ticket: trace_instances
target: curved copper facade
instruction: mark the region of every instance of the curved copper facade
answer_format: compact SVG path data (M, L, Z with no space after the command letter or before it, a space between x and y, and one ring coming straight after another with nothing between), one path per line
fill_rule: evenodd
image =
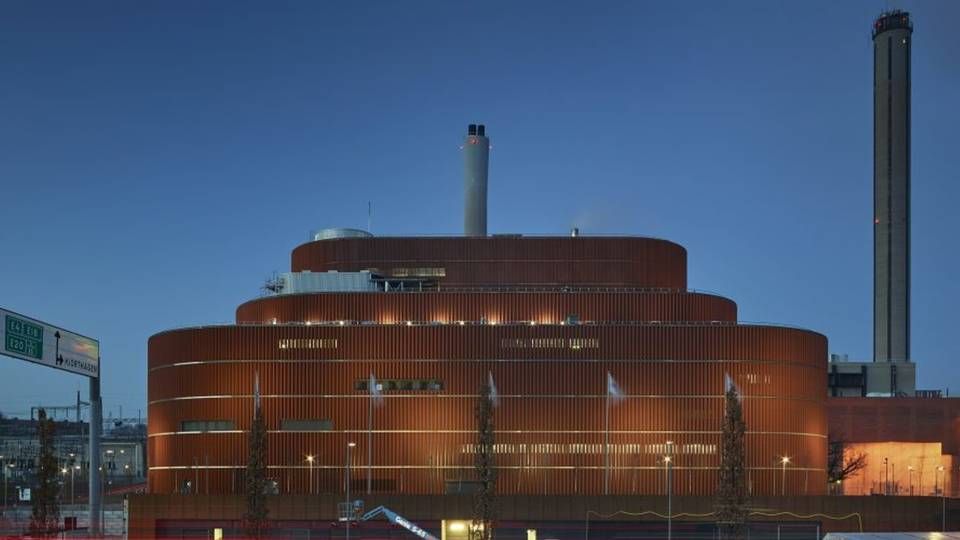
M608 286L658 288L682 290L686 288L686 251L682 246L665 240L635 237L586 238L582 237L544 237L495 236L482 238L447 237L423 238L344 238L306 243L294 249L292 255L292 271L354 271L373 269L389 274L393 269L443 267L446 273L443 281L446 286L470 286L538 284L549 285L574 285L587 284Z
M539 324L556 323L575 313L582 322L641 321L691 321L736 322L736 304L729 299L702 293L653 292L452 292L441 292L292 294L261 298L244 303L237 310L236 319L239 324L256 323L322 321L344 321L390 324L406 321L433 322L479 321L482 317L495 322L533 321Z
M724 373L731 374L744 393L750 483L754 494L823 494L826 480L826 339L818 333L791 328L737 325L735 303L709 294L639 290L686 283L685 268L671 266L686 255L676 244L642 239L598 239L581 237L554 242L533 238L528 264L541 266L546 275L570 274L558 253L574 251L589 266L589 252L608 262L619 258L642 270L622 277L623 288L602 290L611 273L592 280L585 274L575 288L559 287L552 291L326 293L262 297L237 308L238 325L203 327L162 332L150 338L148 375L150 491L161 493L183 490L187 480L198 493L241 492L252 403L253 374L258 373L269 434L268 462L282 492L308 492L311 484L317 493L343 490L345 443L356 442L351 468L354 490L366 490L370 396L358 385L374 373L379 381L397 381L398 389L384 391L384 404L373 409L371 478L374 491L437 493L458 489L473 476L474 409L478 386L493 374L501 400L495 416L500 493L602 493L605 468L606 373L611 372L628 397L609 408L610 492L615 493L664 493L663 444L674 442L674 494L712 494L716 489ZM464 252L483 253L487 267L501 265L481 244L521 243L526 239L461 239L350 239L352 259L447 268L444 284ZM299 252L331 253L323 244L344 244L345 240L326 240L300 246L294 253L295 269ZM290 420L322 423L322 431L292 430ZM412 389L410 381L440 382L443 387ZM189 422L220 422L205 432ZM565 324L566 315L579 314L579 324ZM464 262L462 277L474 271ZM504 273L498 284L511 284ZM315 454L312 467L304 458ZM781 457L791 457L784 470Z

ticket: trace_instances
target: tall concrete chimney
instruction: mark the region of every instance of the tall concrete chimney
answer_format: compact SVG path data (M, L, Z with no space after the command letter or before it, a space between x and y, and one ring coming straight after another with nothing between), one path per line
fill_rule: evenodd
M910 180L911 48L912 26L908 12L898 11L885 12L875 21L873 29L874 57L874 362L910 362Z
M470 124L464 144L464 194L465 198L464 217L464 236L487 236L487 192L489 153L489 140L485 134L485 125Z

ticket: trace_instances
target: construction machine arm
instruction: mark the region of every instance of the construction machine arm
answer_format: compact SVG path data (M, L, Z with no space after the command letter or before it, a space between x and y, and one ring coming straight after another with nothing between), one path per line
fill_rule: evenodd
M438 540L437 538L425 530L389 509L383 506L378 506L363 515L359 521L367 521L377 517L382 514L386 517L389 522L396 524L404 528L413 534L425 540Z

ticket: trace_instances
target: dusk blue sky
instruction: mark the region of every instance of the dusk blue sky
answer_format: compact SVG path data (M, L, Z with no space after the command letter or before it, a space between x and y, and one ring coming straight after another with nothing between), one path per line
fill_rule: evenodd
M872 358L872 20L886 7L908 8L913 14L913 355L919 366L918 387L960 389L958 202L957 128L960 124L960 1L750 1L746 2L157 2L3 2L0 10L0 305L98 338L102 343L105 414L132 416L146 409L146 345L149 335L172 327L232 321L236 305L255 296L271 272L288 270L290 249L307 240L310 230L329 226L366 227L368 200L373 205L373 233L393 235L460 233L462 226L462 161L459 148L468 123L486 123L491 142L489 232L565 234L573 225L588 233L621 233L669 238L688 248L689 287L717 292L737 300L741 319L804 326L828 335L830 351ZM0 357L0 412L25 415L33 404L69 404L86 380Z

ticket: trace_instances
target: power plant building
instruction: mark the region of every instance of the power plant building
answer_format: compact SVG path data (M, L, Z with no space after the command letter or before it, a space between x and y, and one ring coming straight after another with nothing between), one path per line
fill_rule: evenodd
M494 411L497 491L503 494L664 494L666 455L671 457L674 494L711 495L717 489L726 378L739 387L747 426L746 446L748 486L752 494L823 494L826 488L826 337L814 332L789 327L739 324L734 300L687 290L686 249L666 240L636 237L486 235L486 189L489 143L483 126L472 125L464 148L466 197L464 237L378 237L348 228L322 231L292 251L291 270L268 283L269 294L238 306L235 324L169 330L150 337L148 346L149 490L153 493L242 493L256 386L266 421L268 473L279 493L337 493L345 490L349 471L352 492L416 494L466 493L475 486L476 407L482 383L495 386L497 406Z
M669 241L635 237L490 237L474 238L329 238L300 245L292 253L292 274L365 277L371 286L350 290L336 287L256 298L238 307L235 325L174 329L149 338L149 490L160 493L183 492L199 469L200 492L240 493L252 418L254 379L259 376L260 397L267 424L269 473L282 493L335 492L344 489L344 449L352 441L353 490L366 490L368 471L373 492L446 493L468 489L474 480L475 408L481 384L492 379L498 391L495 452L501 493L662 493L665 454L673 453L675 494L712 494L717 487L725 374L729 374L742 391L747 427L748 474L754 494L821 494L826 488L826 338L818 333L793 328L737 324L735 302L719 296L687 291L685 249ZM608 372L623 392L614 404L609 402ZM792 461L784 473L778 459L783 455ZM371 374L381 397L370 391Z
M323 229L292 250L290 270L267 282L266 294L237 306L234 324L174 329L154 334L148 342L148 492L132 521L149 534L174 536L230 514L239 528L254 402L260 402L267 428L267 473L282 504L297 500L276 521L336 536L344 530L331 511L349 493L372 504L409 504L409 518L450 536L449 518L466 528L466 497L435 497L476 491L477 406L483 384L493 387L496 493L519 509L497 526L519 533L536 529L550 535L581 534L569 517L587 515L584 534L611 538L628 525L610 521L607 533L590 528L589 516L605 504L612 511L628 500L652 512L674 496L685 496L685 521L695 513L709 521L719 481L724 394L729 380L738 387L744 412L747 489L760 509L792 511L816 522L815 531L863 529L862 520L895 530L917 530L917 517L956 527L946 497L960 492L960 400L915 388L916 365L910 355L910 16L902 11L885 12L874 22L874 359L852 363L844 356L827 356L827 337L813 331L783 326L738 323L735 300L688 289L686 249L670 241L646 237L536 236L488 234L487 207L490 142L483 124L470 124L463 145L464 225L462 237L379 237L357 229ZM866 466L839 481L829 475L828 445L844 456L866 455ZM937 512L928 497L794 497L830 495L936 495ZM390 530L372 527L360 536L380 537ZM177 497L170 494L208 494L216 497ZM596 498L603 494L652 496Z

